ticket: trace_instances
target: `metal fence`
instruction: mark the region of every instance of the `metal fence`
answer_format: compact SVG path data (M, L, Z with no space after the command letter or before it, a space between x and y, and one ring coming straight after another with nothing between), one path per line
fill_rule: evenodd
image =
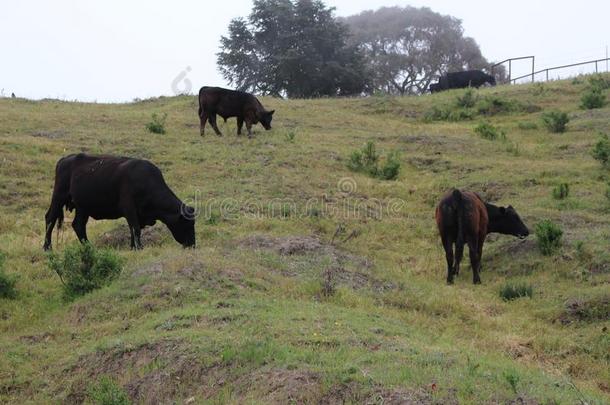
M495 68L500 65L504 64L508 62L508 83L511 83L512 73L512 62L515 61L520 60L531 59L532 75L534 75L535 69L535 56L524 56L520 57L510 58L503 61L497 63L491 66L491 74L494 75Z
M605 59L600 59L583 62L565 65L548 68L542 69L535 72L533 68L531 73L520 76L516 78L511 78L509 73L509 83L516 83L516 81L529 77L531 77L531 81L534 82L535 76L542 73L546 73L546 81L550 80L549 79L549 71L568 68L578 66L591 64L595 64L595 72L599 74L599 64L602 62L606 62L610 61L610 58L603 58Z

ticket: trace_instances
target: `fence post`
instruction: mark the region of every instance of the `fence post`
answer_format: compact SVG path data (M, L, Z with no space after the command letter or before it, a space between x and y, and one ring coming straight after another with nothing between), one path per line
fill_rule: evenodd
M535 56L532 56L532 82L533 84L535 77L534 79L535 69Z
M509 59L509 82L511 81L512 75L512 59Z
M596 75L598 72L598 61L595 61L595 65Z
M548 77L549 69L546 69L546 80L548 83L549 79L549 75Z

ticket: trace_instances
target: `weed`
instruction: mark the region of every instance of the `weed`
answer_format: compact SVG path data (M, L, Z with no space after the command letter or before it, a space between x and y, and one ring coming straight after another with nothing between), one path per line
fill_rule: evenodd
M481 122L481 123L477 125L473 130L483 138L489 140L506 140L506 136L505 132L495 127L489 123L485 122Z
M64 287L64 294L67 299L75 298L102 287L108 284L120 274L122 266L122 261L113 251L104 249L97 250L88 242L80 244L74 244L67 247L64 252L63 257L59 257L56 253L52 253L49 257L49 266L60 278Z
M296 135L296 132L291 130L285 133L285 138L287 142L293 143L295 139Z
M520 383L520 378L516 371L512 370L507 370L502 374L514 393L517 394L517 388L519 381Z
M581 98L581 103L580 107L583 109L591 109L602 108L606 103L606 96L601 88L597 87L593 87L586 89Z
M543 123L547 129L549 131L553 133L561 133L565 132L569 119L568 115L564 112L556 111L551 111L543 113L542 118Z
M505 301L513 300L518 298L527 297L532 298L533 294L533 286L524 283L516 284L509 283L502 286L499 293L500 297Z
M4 269L5 255L2 253L0 253L0 298L13 299L17 298L17 292L15 288L16 280L16 276L10 276L4 273Z
M536 231L535 229L537 240L539 251L544 255L551 255L561 247L561 241L563 233L560 227L550 220L543 220L536 225Z
M522 130L534 130L538 129L538 125L534 122L519 122L518 124L518 128Z
M158 113L153 113L151 117L151 121L146 124L146 129L147 128L149 132L159 134L166 134L165 124L167 116L167 112L161 115L156 114Z
M477 96L474 91L470 88L468 88L461 96L457 96L456 103L458 107L464 108L466 109L474 107L477 101Z
M569 194L569 184L567 183L562 183L553 188L552 193L553 198L559 200L567 198Z
M597 160L605 167L609 166L610 160L610 141L607 134L600 134L600 138L593 148L592 153L593 158Z
M89 387L88 396L91 402L98 405L127 405L131 404L126 392L117 383L107 376L103 376L96 384Z
M397 153L392 153L388 154L381 169L379 167L380 156L377 154L374 142L368 141L365 145L362 150L353 151L347 165L350 170L357 172L365 173L371 176L386 180L393 180L397 178L401 167Z

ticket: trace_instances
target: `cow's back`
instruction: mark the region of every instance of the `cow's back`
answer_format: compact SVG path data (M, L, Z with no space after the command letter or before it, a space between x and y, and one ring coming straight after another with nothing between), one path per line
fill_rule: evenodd
M482 232L486 233L488 221L488 217L486 208L480 196L474 192L466 191L460 191L461 198L458 200L452 191L444 195L436 209L435 215L438 228L440 232L451 232L453 237L457 237L459 215L462 215L462 229L465 239L473 237L478 237Z

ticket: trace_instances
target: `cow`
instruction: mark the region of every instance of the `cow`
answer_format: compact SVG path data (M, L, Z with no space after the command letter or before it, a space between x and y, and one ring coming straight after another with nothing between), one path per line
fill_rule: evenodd
M260 122L266 130L271 130L271 123L275 110L267 111L254 95L245 92L232 90L216 87L209 87L205 86L200 89L198 98L199 104L200 130L200 135L204 136L206 121L209 121L217 136L223 136L217 126L216 119L217 115L221 116L225 121L230 117L237 117L237 134L241 135L243 124L245 121L249 139L252 135L252 125Z
M45 216L46 231L44 249L50 251L52 231L57 221L60 229L64 218L64 208L70 211L75 210L75 215L72 226L80 242L88 241L86 230L88 218L101 219L111 219L126 218L131 232L131 248L135 250L141 249L141 229L146 226L153 226L158 219L168 227L175 240L185 247L195 247L194 210L183 203L166 184L161 172L155 165L148 161L139 159L102 155L98 156L81 153L64 156L56 163L54 187L50 206Z
M500 207L484 202L478 194L467 191L462 191L455 189L443 197L436 209L435 215L436 221L446 255L447 267L447 284L453 284L454 276L458 275L463 254L464 244L468 244L474 284L480 284L480 270L483 247L487 233L497 233L511 235L524 239L530 234L528 229L512 206ZM452 250L455 243L455 256Z
M479 70L468 70L470 71L450 72L440 77L437 83L434 83L429 86L430 92L433 93L445 90L463 88L473 87L477 88L487 83L493 86L496 85L495 77L487 74Z

